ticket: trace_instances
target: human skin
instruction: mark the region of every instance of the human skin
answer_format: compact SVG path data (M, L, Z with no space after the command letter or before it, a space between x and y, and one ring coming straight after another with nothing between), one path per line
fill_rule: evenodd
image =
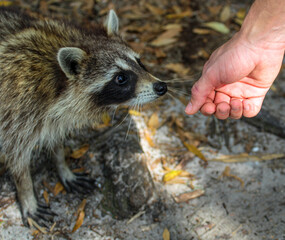
M265 95L276 78L280 70L284 54L285 44L285 0L256 0L252 6L239 32L234 35L231 39L215 51L205 65L203 71L201 78L193 85L191 92L191 99L185 110L188 115L194 114L200 110L202 114L209 116L214 114L219 119L225 119L229 117L237 120L243 116L248 117L254 117L260 111Z

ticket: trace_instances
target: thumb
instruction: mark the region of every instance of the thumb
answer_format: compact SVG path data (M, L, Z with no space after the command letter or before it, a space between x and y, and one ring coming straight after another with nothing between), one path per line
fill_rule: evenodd
M213 90L214 88L214 86L212 86L211 82L206 80L206 78L202 76L193 86L191 90L191 97L190 101L186 107L185 112L187 113L186 114L190 115L194 114L200 110L200 109L206 101L207 98Z

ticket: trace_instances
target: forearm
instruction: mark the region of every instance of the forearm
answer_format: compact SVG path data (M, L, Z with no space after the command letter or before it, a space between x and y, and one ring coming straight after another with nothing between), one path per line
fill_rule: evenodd
M285 49L285 0L256 0L250 9L248 14L242 26L240 33L243 37L253 45L266 49Z

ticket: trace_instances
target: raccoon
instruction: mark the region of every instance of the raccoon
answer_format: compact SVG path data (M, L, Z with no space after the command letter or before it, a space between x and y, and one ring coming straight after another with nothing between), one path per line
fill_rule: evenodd
M127 105L142 104L153 101L167 92L167 85L163 82L149 73L140 60L140 56L129 47L119 35L119 21L116 14L112 9L108 14L105 24L99 25L90 31L63 21L48 19L39 19L13 11L0 8L0 137L3 145L2 150L5 154L5 163L13 177L16 187L24 224L27 224L27 216L39 221L47 221L53 217L53 211L38 202L34 193L30 170L30 163L31 153L35 146L47 146L54 155L56 168L61 181L67 191L83 192L90 191L94 186L93 181L86 176L74 173L70 170L65 161L63 146L63 142L67 134L76 128L81 128L99 121L101 114L121 104Z

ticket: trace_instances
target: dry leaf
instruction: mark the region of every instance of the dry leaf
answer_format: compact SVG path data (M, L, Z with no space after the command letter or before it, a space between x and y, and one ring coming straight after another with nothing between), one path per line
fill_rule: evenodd
M186 185L187 183L187 181L183 179L180 179L176 178L178 179L173 179L169 181L168 181L164 183L168 185L177 184L182 184Z
M242 19L243 20L245 18L246 14L246 9L244 8L240 8L236 14L236 15L238 19Z
M11 1L0 1L0 6L2 6L6 7L11 5L14 3Z
M78 208L76 212L77 217L78 216L80 212L84 211L86 204L87 200L85 199L83 199Z
M43 193L44 201L45 199L46 204L49 204L49 196L47 191L45 190Z
M210 34L211 32L211 30L207 29L199 28L195 28L191 31L193 31L193 33L200 35Z
M104 125L106 126L110 126L111 124L110 125L111 119L111 118L109 114L108 113L104 113L102 116L102 120Z
M203 190L199 189L191 192L185 193L183 193L175 197L174 198L177 203L185 202L190 200L193 199L197 198L203 195L206 192Z
M167 182L175 178L180 175L181 175L182 171L183 170L173 170L167 173L163 176L163 182Z
M219 178L220 179L222 177L226 177L233 178L241 183L242 189L244 186L244 181L239 177L230 173L231 169L230 171L230 167L226 166L222 174Z
M80 228L83 223L85 215L85 212L83 211L82 210L79 214L75 224L73 228L72 233L73 233Z
M250 155L246 153L243 153L239 155L223 155L215 159L208 159L211 161L215 161L229 163L245 162L252 161L268 161L277 159L285 157L285 154L272 154L254 155Z
M169 19L179 19L187 17L191 17L193 13L191 9L189 9L185 11L184 12L172 14L168 14L166 17Z
M221 22L225 22L229 20L231 16L231 9L229 5L226 5L222 10L220 16L220 20Z
M182 76L184 76L188 74L190 70L189 68L184 67L184 65L180 63L170 63L166 65L165 68L175 72Z
M206 22L208 23L204 23L203 26L210 28L216 31L217 32L219 32L223 34L228 34L230 31L228 27L223 23L219 22Z
M165 10L154 6L148 3L145 3L145 5L152 14L156 16L159 15L163 15L165 11Z
M158 114L157 112L156 112L152 114L148 122L148 127L152 130L156 130L160 125Z
M222 7L222 5L219 5L215 6L208 6L208 8L211 13L211 15L218 15L218 14L220 11Z
M151 137L151 133L150 135L149 131L145 131L145 138L148 143L150 147L155 147L155 145Z
M88 150L89 149L89 145L87 144L83 145L80 149L75 150L70 156L71 158L78 159L82 157Z
M185 142L183 143L188 150L193 153L201 159L206 162L207 162L207 159L205 157L197 147L193 145L189 144Z
M166 30L176 29L180 31L182 31L182 27L183 28L181 24L168 24L162 28Z
M168 229L166 228L165 227L163 234L163 240L170 240L170 233Z
M36 228L42 233L45 234L47 234L47 232L45 228L40 226L38 226L40 225L31 218L29 217L28 216L27 220L30 227L34 226Z
M141 116L141 113L137 111L133 110L130 110L128 111L130 115L135 116Z
M168 45L177 41L178 40L174 37L178 37L182 29L174 28L166 31L160 35L154 40L151 43L152 46L158 47Z
M53 195L56 196L65 189L64 188L64 187L59 181L55 186L53 190Z

